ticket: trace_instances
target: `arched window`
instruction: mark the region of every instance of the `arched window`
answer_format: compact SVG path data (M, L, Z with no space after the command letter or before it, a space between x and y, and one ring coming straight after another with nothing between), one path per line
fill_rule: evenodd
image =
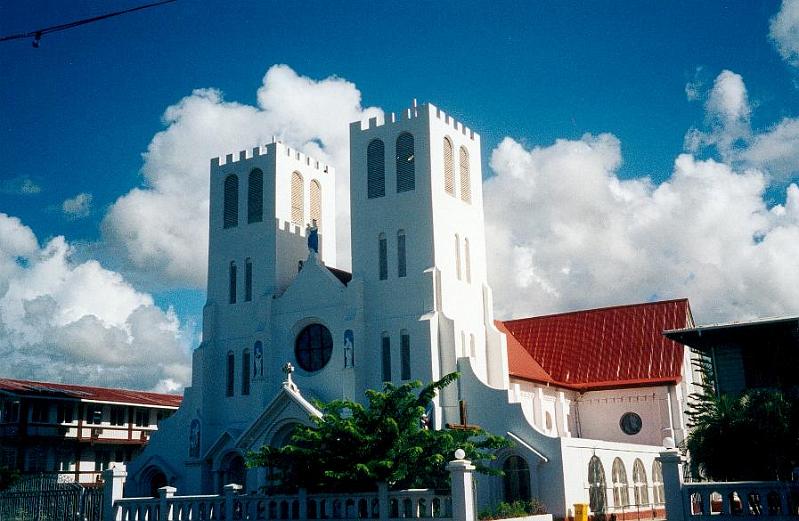
M252 291L253 277L252 260L248 257L245 262L245 301L250 302L252 299Z
M233 396L234 394L235 361L235 354L230 350L227 354L226 389L226 396Z
M404 230L399 230L397 233L397 252L398 262L397 266L398 272L398 277L404 277L407 275L406 256L406 236Z
M304 193L303 178L301 174L296 171L292 173L291 188L291 222L298 224L304 224Z
M633 471L633 480L635 500L636 505L640 506L643 505L649 505L648 486L645 468L641 460L636 458L634 462Z
M387 332L383 332L381 338L382 360L382 379L385 383L391 381L391 355L390 338Z
M471 184L470 175L469 154L467 150L464 146L461 146L459 155L460 165L461 199L466 202L471 202Z
M617 457L614 460L612 467L612 476L613 490L614 506L617 508L629 506L629 497L628 482L625 467L621 459Z
M310 184L310 216L311 222L316 224L317 228L321 229L322 221L322 209L321 186L318 180L313 179Z
M398 136L396 143L396 164L397 186L397 193L408 191L413 191L415 188L415 169L414 138L410 133L404 132Z
M386 237L384 233L380 233L378 237L379 261L379 280L386 280L388 275L387 258L387 241Z
M660 461L654 459L652 466L652 472L653 498L653 503L657 505L665 503L665 496L662 471L662 465Z
M468 238L464 238L464 260L465 276L467 283L471 283L471 273L470 250L470 244Z
M589 494L590 509L594 513L604 513L606 509L607 498L606 493L606 480L603 466L600 460L597 456L593 456L589 461L588 470Z
M455 250L456 256L455 260L456 264L456 276L458 280L461 280L461 265L460 242L459 234L455 234Z
M407 330L402 330L400 334L401 366L401 380L410 380L411 376L410 365L410 342Z
M367 195L368 199L382 197L385 195L385 149L383 141L379 139L374 139L369 144L367 148Z
M248 223L263 222L263 172L259 169L255 169L250 172L248 180Z
M250 395L250 370L251 357L249 349L245 349L243 352L242 361L242 370L241 372L242 376L241 395Z
M453 145L451 141L448 137L444 137L443 147L444 167L444 184L446 193L455 196L454 164L454 160Z
M517 455L513 455L506 459L503 465L503 500L508 503L519 501L528 501L531 499L530 488L530 475L529 466L525 459Z
M232 304L236 303L237 299L237 269L235 261L231 261L229 267L229 303Z
M238 222L238 176L231 174L226 177L224 183L223 227L225 228L237 227Z

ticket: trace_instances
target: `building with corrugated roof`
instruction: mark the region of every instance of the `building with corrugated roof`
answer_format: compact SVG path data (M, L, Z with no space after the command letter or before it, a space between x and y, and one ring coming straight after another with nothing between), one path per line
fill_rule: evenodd
M276 446L286 443L294 427L319 414L312 400L364 399L364 391L411 380L432 381L456 370L462 374L457 384L444 388L427 410L431 429L467 422L512 439L514 446L499 453L496 463L506 476L478 478L477 499L480 505L539 497L556 517L571 515L573 503L589 503L595 513L654 515L661 511L663 491L657 456L664 447L685 437L684 409L692 378L687 349L662 335L663 330L694 326L687 300L674 300L496 322L488 280L483 209L480 136L435 106L414 104L409 109L350 124L350 209L351 227L352 274L335 268L336 209L334 168L277 141L211 160L208 282L202 341L193 354L193 380L176 415L165 421L141 455L128 466L127 496L147 494L162 476L182 494L213 493L234 482L253 492L269 481L265 469L245 469L244 456L265 444Z
M181 396L122 389L0 378L0 465L19 470L24 474L42 474L57 475L59 480L93 484L99 480L102 472L113 462L128 462L140 452L162 420L170 416L180 406Z

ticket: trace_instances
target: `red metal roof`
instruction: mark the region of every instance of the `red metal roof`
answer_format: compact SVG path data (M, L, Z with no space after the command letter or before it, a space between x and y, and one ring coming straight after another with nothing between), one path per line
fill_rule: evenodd
M509 372L511 376L545 383L540 377L542 373L548 375L555 384L579 390L591 390L603 388L646 385L680 381L684 346L663 336L663 330L682 328L693 325L688 299L666 301L620 306L504 321L504 328L508 333ZM532 367L518 351L513 338L536 364Z
M182 400L182 395L153 393L133 390L96 387L78 385L0 378L0 391L5 391L21 395L38 396L66 397L83 400L169 407L178 407Z

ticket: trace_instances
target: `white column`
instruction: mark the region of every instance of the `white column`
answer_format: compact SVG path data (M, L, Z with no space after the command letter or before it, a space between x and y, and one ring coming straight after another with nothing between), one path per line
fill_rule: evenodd
M107 521L114 521L118 519L114 507L114 502L123 497L123 489L127 474L125 465L121 463L116 463L110 468L102 472L104 483L103 508L104 518Z
M476 469L469 460L463 459L465 456L463 449L458 449L455 453L456 459L447 464L446 469L450 472L452 493L452 517L453 521L475 521L475 507L472 472Z
M170 502L169 501L174 495L177 488L170 486L159 487L158 490L160 501L160 511L159 520L171 520L177 517L172 515Z
M659 453L658 459L662 465L662 469L665 499L666 514L669 521L684 521L686 514L684 506L682 486L683 488L682 467L681 469L682 457L677 449L670 449ZM709 502L707 502L708 508L709 513Z
M225 500L225 505L226 519L231 520L233 519L234 503L235 497L242 488L242 485L236 484L226 484L223 488Z

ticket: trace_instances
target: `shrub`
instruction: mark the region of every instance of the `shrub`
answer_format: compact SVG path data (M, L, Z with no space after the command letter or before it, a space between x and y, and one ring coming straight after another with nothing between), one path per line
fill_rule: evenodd
M479 519L484 520L504 519L522 517L534 515L546 514L546 509L544 505L540 500L534 498L528 501L518 500L511 503L503 502L499 503L496 507L483 510L479 514Z

